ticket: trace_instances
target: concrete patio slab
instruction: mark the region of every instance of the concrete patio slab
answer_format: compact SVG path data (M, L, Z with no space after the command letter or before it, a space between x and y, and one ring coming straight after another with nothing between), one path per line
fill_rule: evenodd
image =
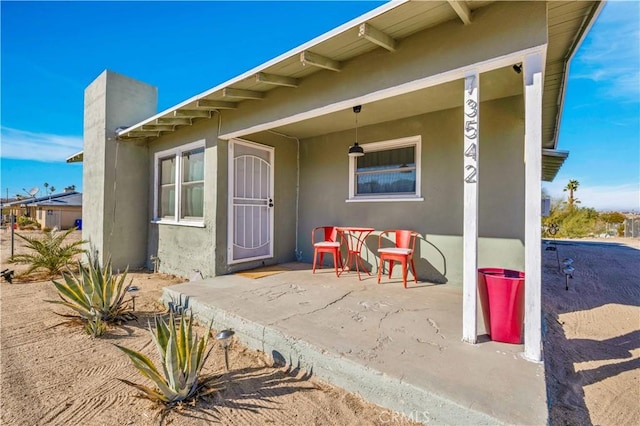
M283 266L291 270L257 279L229 275L171 286L164 289L163 302L168 305L190 307L200 320L213 323L215 329L232 328L242 343L272 356L276 361L289 362L311 372L320 379L359 394L369 401L397 411L410 419L429 424L510 424L543 425L548 422L543 365L521 359L523 346L494 342L481 335L479 344L473 345L461 342L462 318L462 286L410 283L406 290L399 279L384 279L379 286L374 276L358 281L356 274L344 274L338 279L330 268L312 273L308 264L292 263ZM479 333L484 334L483 322L479 319Z

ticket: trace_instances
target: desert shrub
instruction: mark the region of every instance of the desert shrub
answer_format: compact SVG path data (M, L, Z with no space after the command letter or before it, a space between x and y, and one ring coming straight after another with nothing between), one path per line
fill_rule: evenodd
M617 212L605 212L607 213L602 213L600 214L600 218L605 222L611 224L624 224L626 217L624 214Z
M27 216L21 216L17 218L17 223L21 228L26 227L33 225L39 227L39 223L35 220Z
M564 219L561 225L558 235L572 238L583 237L598 233L597 213L594 209L586 208L574 209L573 212Z
M191 314L187 317L185 313L181 314L179 321L174 321L174 315L171 311L167 322L159 316L154 317L155 331L149 326L150 333L155 344L162 364L162 373L146 355L128 348L116 345L121 350L128 355L133 364L143 376L151 380L155 384L154 388L134 383L124 379L118 379L142 392L140 396L163 406L159 413L164 415L172 408L177 406L190 399L194 401L199 397L209 394L218 390L212 382L217 376L206 376L201 373L202 368L208 357L212 348L207 349L211 326L208 327L204 336L200 338L192 331L193 319Z
M564 238L577 238L601 234L607 231L606 223L595 209L586 207L580 208L575 207L571 208L564 204L556 201L552 205L549 217L543 217L542 224L546 227L542 237L553 237L546 229L552 224L558 225L558 231L555 237Z
M61 300L47 302L65 305L77 313L72 317L79 317L85 324L85 331L94 337L101 335L106 329L106 324L120 324L125 321L135 318L132 308L132 299L124 300L132 283L125 284L127 271L119 276L113 274L110 260L102 268L97 260L90 256L88 264L84 265L78 261L78 273L74 274L70 271L63 273L64 282L53 281Z
M53 230L45 233L40 237L22 235L18 233L15 235L27 242L26 247L33 252L14 255L9 259L9 263L18 264L26 264L30 266L25 273L27 275L37 270L44 270L49 277L56 275L73 260L75 256L85 252L81 246L87 242L83 240L77 241L66 244L64 242L68 235L76 229L74 228L64 231L59 231Z

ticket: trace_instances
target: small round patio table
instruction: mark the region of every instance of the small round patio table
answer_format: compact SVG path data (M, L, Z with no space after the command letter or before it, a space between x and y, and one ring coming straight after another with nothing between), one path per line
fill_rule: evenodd
M374 230L374 228L364 227L355 227L347 226L345 227L336 227L337 231L341 234L347 245L347 257L343 265L342 271L338 275L342 274L346 270L351 270L351 264L354 263L357 271L359 280L361 280L360 271L360 266L369 275L371 275L370 271L367 269L361 256L362 247L365 245L365 240Z

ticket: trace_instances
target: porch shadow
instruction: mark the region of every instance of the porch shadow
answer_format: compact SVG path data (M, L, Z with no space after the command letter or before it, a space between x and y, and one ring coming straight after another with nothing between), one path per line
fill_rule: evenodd
M417 287L429 287L429 285L418 285L421 283L428 283L434 285L446 284L448 280L446 276L447 272L447 264L445 255L437 246L422 235L418 235L415 252L413 257L417 276L419 282ZM433 248L440 259L436 262L443 265L442 271L439 270L422 253L421 246L419 242L423 242ZM379 240L377 235L370 235L366 243L368 248L374 255L376 271L379 264L379 259L377 252ZM394 242L387 238L383 238L381 243L383 247L394 247Z

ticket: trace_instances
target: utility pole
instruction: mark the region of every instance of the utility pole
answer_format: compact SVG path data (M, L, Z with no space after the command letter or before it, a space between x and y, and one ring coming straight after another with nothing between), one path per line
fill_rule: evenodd
M14 232L15 224L15 219L13 214L11 213L10 215L11 219L10 224L11 228L11 257L15 256L14 255L14 236L15 230Z

